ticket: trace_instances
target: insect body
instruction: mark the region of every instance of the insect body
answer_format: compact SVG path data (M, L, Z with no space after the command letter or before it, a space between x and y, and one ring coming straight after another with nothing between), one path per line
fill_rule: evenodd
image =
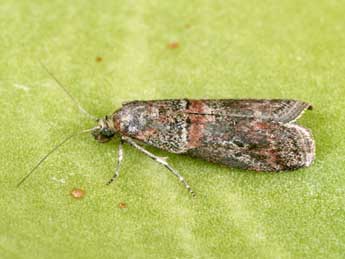
M189 189L191 188L178 173L168 165L166 161L150 153L136 143L138 141L174 153L189 155L213 162L237 168L259 171L275 171L292 170L309 166L314 159L315 147L313 139L309 130L296 124L295 120L307 109L311 109L310 105L304 102L293 100L257 100L253 99L241 100L228 99L220 100L197 100L180 99L172 100L136 101L126 103L118 110L111 115L99 120L99 127L93 130L92 134L99 142L105 142L111 139L114 135L119 134L123 142L127 142L152 158L168 167L185 185ZM119 162L122 158L122 149L119 153ZM117 171L113 179L119 175Z
M102 143L107 142L116 135L120 136L121 140L119 145L117 165L113 176L108 183L113 182L119 175L123 154L122 146L125 141L167 168L176 176L190 193L194 194L190 186L185 180L164 158L156 156L144 148L140 143L147 144L169 152L188 155L232 167L258 171L287 171L310 166L315 157L315 146L313 138L309 130L294 123L306 109L312 109L310 104L296 100L239 99L201 100L178 99L172 100L136 101L124 103L122 107L111 115L97 120L98 125L90 130L84 130L80 133L91 132L95 139ZM52 152L79 133L75 133L66 138L38 162L36 166L19 182L18 186L24 182ZM67 91L59 81L47 70L47 71L78 106L81 111L94 119L95 117L86 112Z

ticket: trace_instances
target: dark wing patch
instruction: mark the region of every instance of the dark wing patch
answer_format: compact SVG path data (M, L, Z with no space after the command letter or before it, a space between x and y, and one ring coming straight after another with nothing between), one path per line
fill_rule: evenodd
M222 123L217 122L211 123L205 123L203 131L203 135L198 145L188 150L186 153L192 156L201 158L208 161L224 164L231 167L259 171L278 171L291 170L308 166L313 162L315 150L313 139L309 130L294 124L283 124L276 122L271 122L248 119L241 119L230 123Z

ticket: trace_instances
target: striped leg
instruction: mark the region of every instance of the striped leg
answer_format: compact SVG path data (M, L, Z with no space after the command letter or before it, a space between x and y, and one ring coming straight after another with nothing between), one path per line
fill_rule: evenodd
M188 183L185 180L174 168L169 165L165 158L159 157L146 150L131 139L132 138L126 137L122 137L123 141L124 140L137 149L151 158L157 162L163 165L176 176L185 187L191 194L194 198L195 194Z
M123 159L123 141L121 138L118 148L118 155L117 164L114 175L112 177L107 183L107 185L111 184L119 175L119 174L121 163Z

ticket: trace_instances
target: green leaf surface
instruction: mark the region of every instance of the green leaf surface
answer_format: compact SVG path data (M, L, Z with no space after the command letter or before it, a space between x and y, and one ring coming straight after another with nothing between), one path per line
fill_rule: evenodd
M345 252L345 142L345 101L345 5L343 1L330 0L310 1L285 0L281 1L157 1L32 1L4 1L0 5L0 173L0 258L331 258L342 258ZM171 164L184 175L198 195L194 200L178 181L165 169L126 144L120 178L110 186L104 185L113 173L116 162L118 139L102 145L86 135L75 138L56 152L18 189L15 184L52 148L70 133L95 126L93 122L82 115L56 83L40 66L39 61L43 62L85 108L97 116L109 115L126 101L142 99L201 98L292 98L313 103L314 110L306 112L299 123L312 130L316 141L316 160L310 168L286 173L257 173L229 168L184 156L171 154L152 148L147 148L157 155L168 156ZM69 195L73 188L85 189L85 197L78 200ZM128 208L120 208L119 203L125 203Z

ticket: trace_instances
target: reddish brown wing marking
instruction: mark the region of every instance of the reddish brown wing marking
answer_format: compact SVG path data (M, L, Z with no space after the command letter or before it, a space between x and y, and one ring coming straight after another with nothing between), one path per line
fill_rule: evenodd
M309 104L301 101L294 100L264 99L223 99L221 100L188 100L188 105L186 109L186 113L216 115L220 116L229 117L250 118L262 120L271 120L286 123L297 120L299 116L301 116L306 109L310 109L313 107Z
M226 122L228 123L218 121L205 123L203 130L203 135L199 141L198 145L187 151L187 154L212 162L224 164L228 166L233 167L258 171L274 171L291 170L310 165L314 158L315 149L313 140L309 130L294 124L282 124L278 122L273 122L261 121L250 119L239 119Z

